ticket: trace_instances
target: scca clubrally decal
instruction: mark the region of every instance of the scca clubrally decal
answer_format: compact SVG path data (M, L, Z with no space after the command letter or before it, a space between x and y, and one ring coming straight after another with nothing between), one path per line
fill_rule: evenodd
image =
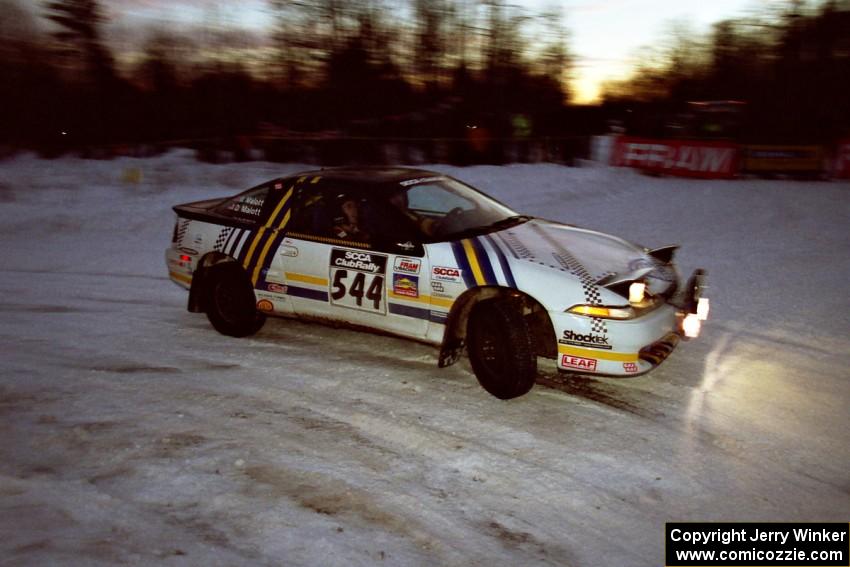
M372 274L385 274L387 261L387 256L373 253L354 250L349 250L334 248L332 250L330 263L331 267L348 269L360 271Z

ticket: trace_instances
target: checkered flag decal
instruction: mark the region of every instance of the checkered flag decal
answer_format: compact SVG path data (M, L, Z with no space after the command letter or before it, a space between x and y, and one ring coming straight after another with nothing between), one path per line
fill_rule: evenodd
M177 239L176 241L178 245L182 244L183 239L185 236L189 226L190 220L188 219L180 219L178 223L177 232Z
M214 250L219 252L223 251L224 246L233 229L232 227L224 227L219 233L214 244Z
M595 283L596 279L592 277L585 267L575 258L563 249L560 253L553 253L553 256L558 263L572 274L579 278L581 283L586 302L591 305L597 305L601 304L601 295L598 287ZM591 327L594 332L605 334L607 333L607 328L604 320L599 318L591 317Z

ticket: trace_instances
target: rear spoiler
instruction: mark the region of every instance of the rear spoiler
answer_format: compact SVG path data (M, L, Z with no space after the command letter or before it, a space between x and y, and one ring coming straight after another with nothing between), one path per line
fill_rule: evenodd
M216 207L225 202L229 198L219 198L200 201L178 205L172 207L175 213L181 218L243 228L252 228L254 223L222 215L216 212Z
M177 205L171 208L181 216L188 214L202 214L210 212L215 207L227 200L227 198L216 198Z

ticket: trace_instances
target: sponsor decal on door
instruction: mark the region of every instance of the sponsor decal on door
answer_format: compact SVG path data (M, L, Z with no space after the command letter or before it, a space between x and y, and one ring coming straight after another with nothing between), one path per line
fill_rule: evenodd
M386 315L385 283L387 256L370 252L334 248L331 253L329 287L330 301L333 305Z

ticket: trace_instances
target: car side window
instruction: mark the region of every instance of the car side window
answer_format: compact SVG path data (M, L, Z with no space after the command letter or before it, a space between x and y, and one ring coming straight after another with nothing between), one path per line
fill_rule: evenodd
M326 186L316 190L303 190L299 198L300 206L290 226L290 231L299 235L367 247L371 241L371 235L364 227L362 214L363 198L358 192L335 186Z
M411 187L407 192L408 208L423 214L436 214L441 217L454 209L458 208L465 211L475 208L474 203L457 194L448 191L437 185L425 184L421 184Z
M417 242L422 241L422 234L415 222L387 200L379 198L366 198L362 205L364 225L372 236L374 242L381 248L391 248L394 244L408 241Z

